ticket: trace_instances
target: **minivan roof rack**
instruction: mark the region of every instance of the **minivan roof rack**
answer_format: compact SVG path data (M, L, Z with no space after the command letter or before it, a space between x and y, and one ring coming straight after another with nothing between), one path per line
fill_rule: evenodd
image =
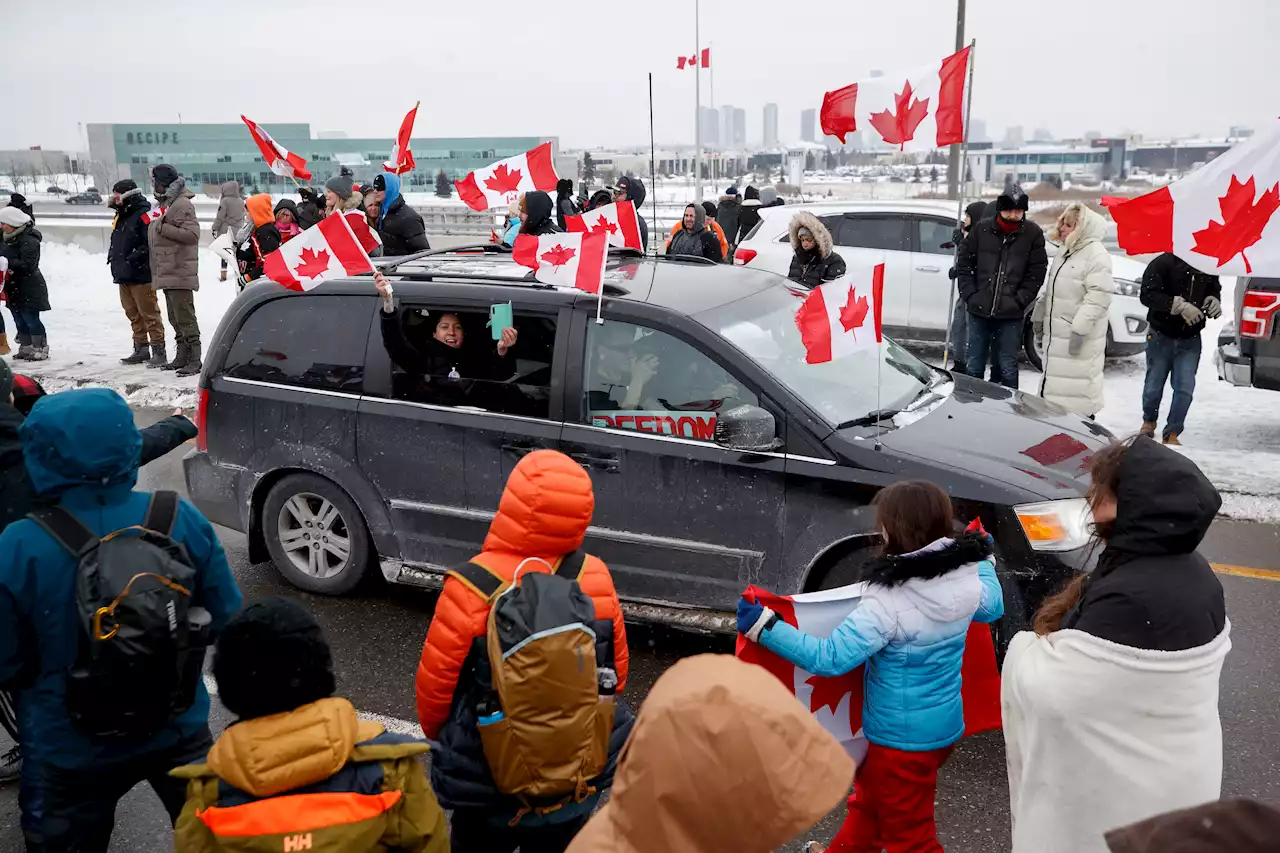
M497 275L492 273L475 273L459 272L454 270L438 271L427 269L413 269L400 273L403 279L409 281L429 282L441 279L516 285L553 290L559 288L537 281L532 270L528 270L524 275L518 277ZM604 295L620 297L630 295L630 289L606 281L603 285Z
M510 254L510 248L502 245L487 242L478 244L472 244L436 249L429 249L403 256L392 258L390 263L379 263L379 259L373 259L375 268L384 274L394 273L403 264L429 257L447 254L476 252L502 254Z

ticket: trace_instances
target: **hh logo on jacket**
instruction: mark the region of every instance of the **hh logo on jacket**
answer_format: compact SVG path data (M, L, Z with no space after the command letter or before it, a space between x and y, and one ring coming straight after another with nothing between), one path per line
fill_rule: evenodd
M305 833L291 836L286 836L283 841L283 845L284 853L292 853L296 851L310 850L312 847L312 833Z

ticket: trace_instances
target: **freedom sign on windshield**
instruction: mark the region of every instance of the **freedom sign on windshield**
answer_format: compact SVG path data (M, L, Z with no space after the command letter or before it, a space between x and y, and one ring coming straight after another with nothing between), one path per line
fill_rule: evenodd
M591 425L602 427L631 430L654 434L708 441L713 441L717 415L713 412L674 412L662 410L629 410L623 411L591 412Z

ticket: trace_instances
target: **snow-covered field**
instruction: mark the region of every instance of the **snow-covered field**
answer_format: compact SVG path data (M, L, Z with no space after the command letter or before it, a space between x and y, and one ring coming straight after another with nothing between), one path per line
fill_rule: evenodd
M131 351L131 334L102 253L87 253L77 245L44 245L41 267L49 284L53 311L45 314L52 359L42 364L15 362L17 369L38 377L50 392L87 384L113 387L134 405L159 407L194 406L196 378L176 378L173 373L120 365L118 360ZM1224 513L1234 517L1280 521L1280 393L1233 387L1218 380L1212 355L1223 320L1211 322L1203 336L1204 346L1194 401L1183 438L1184 452L1200 465L1224 495ZM1140 426L1144 362L1141 356L1109 362L1107 369L1106 404L1098 419L1119 436L1133 434ZM200 288L195 299L206 346L236 292L232 282L219 282L217 258L206 250L200 250ZM1022 389L1033 394L1039 386L1040 373L1023 368ZM1172 394L1166 389L1162 410L1161 425ZM172 331L165 324L172 354Z

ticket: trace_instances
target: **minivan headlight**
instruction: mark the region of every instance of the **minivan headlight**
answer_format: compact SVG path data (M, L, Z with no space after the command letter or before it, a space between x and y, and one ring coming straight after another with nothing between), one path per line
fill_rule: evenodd
M1085 497L1014 506L1014 511L1032 548L1039 551L1060 552L1082 548L1088 543L1093 527L1092 512Z
M1121 279L1115 279L1115 292L1123 296L1136 297L1140 297L1141 286L1139 282Z

